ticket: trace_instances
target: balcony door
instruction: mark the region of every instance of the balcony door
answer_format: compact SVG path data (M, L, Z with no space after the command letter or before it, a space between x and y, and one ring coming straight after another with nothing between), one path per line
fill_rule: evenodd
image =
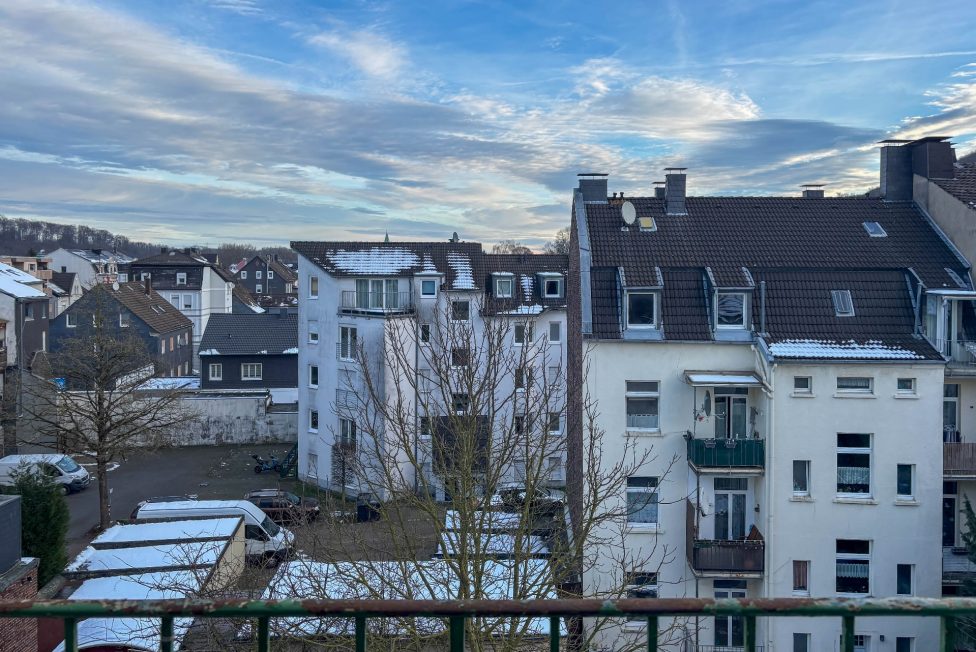
M714 645L718 650L731 649L741 649L744 645L744 625L742 617L716 617L714 631ZM715 598L746 598L745 582L737 580L715 580Z
M715 539L724 540L744 540L746 535L746 513L748 480L744 478L726 478L716 477L714 481L714 517Z
M944 387L943 410L943 420L944 442L960 442L959 431L959 384L951 383L946 383Z
M715 419L715 439L747 439L747 388L716 388L714 415Z

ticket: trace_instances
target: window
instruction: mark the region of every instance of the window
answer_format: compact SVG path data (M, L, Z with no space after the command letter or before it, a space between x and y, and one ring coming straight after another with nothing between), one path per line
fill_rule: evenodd
M837 437L837 494L858 497L870 496L871 466L871 434L839 433Z
M187 281L187 277L186 273L176 273L176 285L186 285Z
M867 221L862 223L864 228L870 237L886 237L887 234L884 228L877 221Z
M628 477L626 493L627 497L627 518L629 524L658 525L658 494L657 489L658 477Z
M452 366L457 367L467 367L469 363L469 349L465 347L454 347L451 351Z
M241 380L261 380L263 372L263 363L241 363Z
M73 328L77 327L77 316L71 312L66 315L66 327Z
M274 271L272 270L268 270L266 276L267 280L272 280L274 277Z
M34 305L31 303L27 303L25 307L25 320L34 320Z
M549 322L549 342L561 342L561 323L557 321Z
M521 415L515 415L513 425L514 433L519 435L524 434L525 430L525 417Z
M898 464L897 467L896 490L898 500L914 500L914 465L908 464Z
M865 595L870 592L870 540L857 540L837 539L836 544L836 559L835 588L838 593Z
M246 270L242 270L240 273L240 278L243 280L247 280L248 276L248 272Z
M959 384L953 383L946 383L944 387L943 410L943 420L944 442L960 442L959 423Z
M896 571L896 595L914 595L914 565L910 564L897 564Z
M260 280L263 278L261 270L256 270L255 273L255 278L256 280Z
M456 300L451 302L451 318L455 321L468 321L470 314L470 303L466 300Z
M420 430L419 434L420 440L425 441L429 441L431 438L431 421L429 417L421 417L419 426Z
M633 429L656 430L659 426L658 402L659 398L659 383L655 381L626 381L626 413L627 417L626 428Z
M420 341L426 343L430 342L431 332L431 324L421 324L420 329Z
M426 279L421 281L421 297L432 297L436 296L436 281L431 279Z
M869 377L837 377L836 382L837 392L852 393L869 394L873 393L873 378Z
M793 560L793 593L809 594L809 572L810 560Z
M339 354L340 359L352 361L357 358L357 328L349 326L340 326L340 331Z
M562 288L563 282L561 278L549 278L544 281L543 288L543 298L559 298L563 296L563 292Z
M308 382L310 387L318 387L319 381L319 367L316 365L309 365L309 377Z
M627 324L630 327L645 328L656 328L656 294L649 292L627 292Z
M625 580L626 598L658 598L658 584L657 573L652 572L633 571L626 573ZM638 616L628 617L628 621L639 622L646 622L645 618Z
M346 449L354 449L357 441L357 426L354 420L344 418L339 418L339 444Z
M897 388L896 390L898 395L916 395L916 378L897 378Z
M794 388L793 390L794 394L812 394L812 378L808 376L794 376Z
M263 292L263 285L259 283L255 285L255 294L259 294Z
M547 421L548 427L548 431L551 433L557 433L561 431L560 422L560 414L557 412L549 412Z
M915 652L914 638L910 637L896 637L895 652Z
M172 335L169 338L169 350L174 352L175 348L175 339Z
M171 294L169 299L171 304L175 307L179 308L181 304L181 295L177 294Z
M744 328L746 325L745 308L745 294L741 293L718 292L716 302L716 324L717 328Z
M319 415L318 411L314 409L309 409L309 432L317 432L319 427Z
M308 297L313 299L317 299L319 293L318 280L318 276L309 276L309 284Z
M514 325L514 343L517 345L521 345L531 343L532 339L532 323L519 323Z
M532 375L532 371L531 367L524 367L520 366L515 370L514 379L515 388L518 390L525 389L526 386L531 384Z
M811 652L811 633L793 633L793 645L792 652Z
M457 414L467 414L470 408L470 397L468 394L460 393L454 393L452 396L452 407L456 415Z
M831 290L831 295L836 317L850 317L855 315L851 295L849 290Z
M189 294L182 295L182 300L183 310L191 310L193 307L193 295Z
M308 466L307 473L309 478L317 478L318 464L318 458L317 454L313 453L309 453L307 457L308 462Z
M511 298L513 295L513 277L501 277L499 278L495 278L495 296L498 298Z
M319 326L317 320L310 320L308 323L308 342L313 344L317 344L319 340Z
M793 460L793 496L810 496L810 491L809 483L810 479L810 460Z
M126 328L130 326L130 315L127 313L119 313L119 326L122 328Z
M218 363L209 364L208 374L209 380L214 381L222 381L222 364Z

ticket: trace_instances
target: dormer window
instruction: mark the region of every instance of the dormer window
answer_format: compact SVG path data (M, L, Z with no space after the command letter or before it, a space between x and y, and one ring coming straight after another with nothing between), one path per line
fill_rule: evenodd
M730 329L735 328L746 328L746 314L745 310L746 302L746 297L745 293L737 292L718 292L716 300L716 327L721 329L726 328Z
M495 287L494 289L496 298L513 298L513 287L514 283L512 275L495 276Z
M542 294L543 298L559 298L563 297L563 280L561 276L551 276L543 278L543 283Z
M431 279L425 279L421 281L421 296L428 298L436 296L437 284L435 280Z
M186 273L176 273L176 285L186 285L187 281L187 277Z
M628 291L627 294L627 315L626 320L628 328L657 328L657 323L656 317L657 309L657 292Z
M831 295L836 317L847 317L854 316L854 309L851 295L849 290L831 290Z

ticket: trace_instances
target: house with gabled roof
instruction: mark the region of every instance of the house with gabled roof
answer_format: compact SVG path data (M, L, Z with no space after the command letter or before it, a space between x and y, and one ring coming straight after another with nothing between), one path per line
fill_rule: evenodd
M103 249L77 249L59 248L46 255L50 260L49 269L58 272L76 274L79 282L83 288L89 288L98 283L125 282L129 280L127 265L135 259L130 256L119 251Z
M298 316L281 308L261 314L224 314L211 316L201 342L201 388L208 389L296 388L298 384Z
M553 397L565 395L566 256L533 255L514 256L485 254L480 243L455 240L444 242L292 242L299 259L299 478L354 495L366 489L366 483L347 471L351 459L374 447L357 445L366 416L353 397L364 395L360 355L381 365L373 380L383 378L383 396L406 392L417 421L417 439L423 449L420 467L403 472L417 486L427 482L441 498L448 493L434 468L443 463L429 450L431 437L445 441L451 439L450 416L467 412L471 396L447 388L442 392L430 387L445 375L437 371L438 360L449 360L459 368L488 363L465 347L439 350L446 340L437 338L455 325L478 339L491 324L499 324L508 351L534 347L546 350L545 362L537 362L537 379L548 378ZM411 344L395 344L418 350L414 363L393 369L386 349L406 331ZM553 398L550 413L536 425L561 434L563 427L562 398ZM563 449L546 459L549 484L561 485L565 482ZM534 371L516 372L499 384L498 392L512 394ZM515 481L524 473L525 460L515 460L510 473ZM484 446L491 427L478 413L479 431L484 433ZM404 375L416 376L420 381L405 382ZM352 460L360 468L370 467L361 460Z
M297 274L280 260L277 254L271 255L256 255L236 266L233 273L239 285L244 287L263 306L297 305L298 298L297 291Z
M686 197L687 171L674 167L653 196L610 195L606 175L582 175L573 194L569 294L569 428L568 493L571 512L579 510L586 487L582 471L587 438L582 405L596 403L598 429L606 433L604 463L646 459L605 506L627 512L622 549L594 541L595 566L584 571L583 592L589 597L624 594L668 597L939 596L941 592L942 421L946 298L973 293L969 263L911 197L828 198L820 187L807 187L796 197ZM839 638L839 625L797 619L760 619L758 643L769 649L793 649L796 640L807 649L831 649ZM674 622L688 644L699 649L735 649L742 644L742 623L727 617ZM938 628L916 619L878 619L856 633L873 650L880 633L924 650L937 646ZM644 636L641 627L629 624L605 632L615 639Z

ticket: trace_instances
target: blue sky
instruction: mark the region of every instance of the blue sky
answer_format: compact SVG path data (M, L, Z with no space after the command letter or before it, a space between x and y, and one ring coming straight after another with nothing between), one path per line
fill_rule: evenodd
M293 0L229 0L61 2L46 0L4 0L0 9L0 214L88 224L164 244L214 244L227 240L279 245L294 239L382 239L448 238L453 230L468 240L517 239L537 246L566 224L577 171L609 172L611 191L647 194L665 166L688 166L690 194L795 194L802 183L826 182L828 193L864 191L877 183L877 139L951 135L962 153L976 146L976 4L961 1L715 2L317 2Z

